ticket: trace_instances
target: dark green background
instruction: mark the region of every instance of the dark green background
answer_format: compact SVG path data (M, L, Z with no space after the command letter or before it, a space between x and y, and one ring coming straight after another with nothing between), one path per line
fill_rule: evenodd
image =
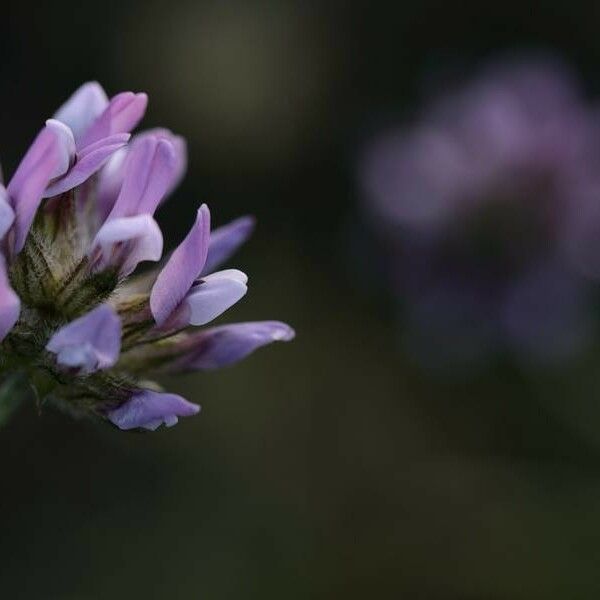
M231 264L250 274L250 293L224 320L281 318L297 328L297 341L265 349L235 368L164 382L170 388L203 405L202 415L154 435L125 434L27 407L0 434L0 597L13 599L200 598L206 599L407 598L412 600L591 599L600 593L600 352L548 372L527 372L504 360L471 377L441 378L419 370L400 348L394 308L381 281L382 270L359 223L355 168L361 146L379 128L413 111L423 91L498 52L549 49L561 54L577 68L591 97L600 89L600 9L591 2L320 2L136 2L15 3L0 12L0 156L8 175L42 123L79 83L95 77L112 93L125 89L146 90L151 96L145 126L167 125L189 139L191 160L187 180L158 215L168 247L175 245L189 227L199 202L208 202L217 225L246 212L257 214L259 226L253 239Z

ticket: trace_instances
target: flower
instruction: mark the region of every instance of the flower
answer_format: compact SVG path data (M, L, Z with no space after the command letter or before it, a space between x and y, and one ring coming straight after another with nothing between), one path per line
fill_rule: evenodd
M600 150L597 112L583 102L574 78L565 66L551 59L538 59L497 63L486 67L483 72L462 87L429 103L416 123L381 134L368 145L360 168L365 212L388 255L393 286L403 298L410 344L425 362L444 365L479 361L505 349L528 361L549 362L575 355L589 343L592 315L590 304L591 278L600 276L600 261L596 258L597 234L600 229L599 192Z
M173 426L180 417L196 414L200 407L177 395L163 392L149 378L154 374L218 368L239 361L255 349L275 341L293 339L294 331L285 324L272 321L234 324L199 330L246 295L248 276L235 269L216 270L251 234L255 220L245 216L211 233L209 208L202 204L189 234L157 271L131 277L140 262L161 260L164 239L153 214L182 179L188 161L185 140L164 129L152 129L131 137L130 132L144 116L147 95L125 92L108 99L100 84L93 82L82 85L42 128L6 187L0 186L0 377L11 382L15 374L25 372L41 403L51 401L73 413L97 417L124 430Z

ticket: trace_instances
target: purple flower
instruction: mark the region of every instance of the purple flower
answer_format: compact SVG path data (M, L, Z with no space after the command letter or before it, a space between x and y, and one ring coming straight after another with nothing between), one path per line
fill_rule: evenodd
M162 326L168 323L170 328L181 329L188 325L203 325L213 320L243 297L247 291L247 276L239 270L230 269L199 277L204 268L209 251L210 225L210 215L207 205L202 205L198 211L196 222L186 238L173 253L166 265L158 275L150 296L150 306L157 325ZM239 237L239 230L231 226L222 237L231 239Z
M69 323L55 332L47 344L45 349L55 354L58 365L68 369L77 369L80 374L89 374L95 371L112 367L116 364L119 357L121 342L121 324L118 314L108 305L104 304L99 306L83 316Z
M202 205L198 211L194 225L184 240L173 253L170 258L157 277L150 296L150 306L155 320L158 325L163 325L186 297L194 282L204 267L208 252L210 233L210 213L206 205Z
M201 205L191 231L155 274L129 278L141 261L160 261L163 249L163 235L153 215L181 180L188 162L185 140L165 129L153 129L130 137L130 131L142 119L147 103L146 95L127 92L108 98L98 83L90 82L78 89L39 133L5 189L0 185L0 348L11 360L3 361L0 376L10 376L14 368L33 373L32 382L45 381L39 393L76 413L90 414L109 421L121 429L156 429L162 424L173 426L179 417L196 414L200 407L174 394L157 392L158 386L148 379L153 373L211 368L231 364L269 342L293 339L293 330L279 323L229 325L201 331L194 328L210 322L237 302L247 291L247 275L235 269L206 273L229 258L251 233L254 219L246 216L210 233L209 207Z
M163 422L168 428L178 423L178 416L192 416L200 412L200 407L175 394L159 393L149 390L145 390L136 394L118 408L111 411L107 414L107 418L118 427L123 430L142 428L155 431Z
M141 214L133 216L117 218L107 221L98 232L91 247L91 259L96 270L112 268L116 269L120 276L126 276L133 272L139 263L143 261L159 261L162 255L163 240L161 231L155 220L149 214Z
M15 253L21 252L33 219L43 198L55 196L70 190L83 183L103 167L110 157L129 141L129 131L142 119L147 103L146 94L121 93L109 102L97 82L83 85L57 112L54 119L50 119L37 137L9 183L7 189L10 203L16 214L15 228L9 244L9 251Z
M275 321L266 321L262 322L230 324L212 328L194 333L179 341L178 358L166 366L165 371L169 373L175 373L199 370L211 370L231 365L243 359L257 349L275 341L291 341L294 337L295 333L287 324Z
M57 121L49 121L36 138L11 179L7 187L8 201L15 214L14 224L8 233L10 238L8 248L10 254L20 252L23 247L34 217L40 204L45 190L52 179L63 175L69 168L74 145L73 139L69 135L68 129Z
M421 357L439 356L441 362L472 361L506 348L531 359L546 362L578 353L590 340L580 329L591 320L589 302L590 284L581 274L600 277L600 262L596 257L596 232L600 232L600 213L597 202L600 179L600 131L597 113L586 106L568 69L552 60L491 65L476 79L430 103L414 123L384 134L370 144L363 158L361 174L366 213L390 257L391 279L405 302L409 339ZM544 308L533 312L547 320L525 318L525 305Z
M112 155L106 166L99 174L99 181L96 189L97 195L97 211L100 222L104 221L113 208L121 191L125 177L127 159L142 162L144 149L153 148L160 151L167 147L169 153L165 158L169 161L170 170L159 203L164 202L183 177L187 164L187 147L184 139L165 129L157 128L135 135L130 144ZM121 199L120 210L123 210L125 201ZM135 178L130 174L131 183L135 183ZM158 147L161 140L165 143ZM125 191L125 196L132 191Z

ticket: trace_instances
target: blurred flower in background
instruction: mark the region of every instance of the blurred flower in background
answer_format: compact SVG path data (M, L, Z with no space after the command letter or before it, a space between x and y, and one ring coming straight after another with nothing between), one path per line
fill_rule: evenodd
M414 124L388 131L370 143L364 155L361 172L365 210L388 255L392 286L405 307L407 343L422 362L428 366L475 365L507 350L526 363L553 364L579 353L591 342L594 325L592 280L600 274L600 135L597 110L585 104L576 81L565 65L553 59L535 59L490 64L472 82L429 103Z

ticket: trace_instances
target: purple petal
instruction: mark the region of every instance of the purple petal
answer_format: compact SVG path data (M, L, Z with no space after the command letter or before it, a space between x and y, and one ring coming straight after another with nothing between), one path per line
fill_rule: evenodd
M66 126L57 121L49 120L45 128L41 130L18 167L7 188L10 202L15 212L15 221L13 247L14 252L18 253L22 249L36 212L40 203L45 189L52 178L62 175L69 165L69 155L74 147L73 142L69 137Z
M169 130L164 128L154 128L143 132L135 136L134 143L135 144L149 137L154 137L168 141L172 146L175 158L173 169L168 188L160 202L167 198L173 190L179 184L183 177L187 168L187 145L184 138L175 134Z
M216 229L211 233L207 257L202 274L209 273L226 261L248 238L251 234L255 225L255 221L254 217L248 216L244 216L233 221L226 225Z
M150 304L153 316L158 325L164 324L189 291L192 285L202 270L207 256L210 233L210 213L208 208L204 203L198 211L195 223L183 242L178 246L160 272L152 289L150 300Z
M0 183L0 240L3 239L15 220L15 214L9 202L9 197L5 188Z
M107 107L109 103L107 96L100 84L96 82L87 82L78 88L72 95L58 110L54 115L54 119L62 122L68 126L73 133L75 140L78 142L85 132Z
M159 261L162 254L163 244L162 234L156 222L150 215L145 214L132 217L125 217L107 221L98 232L92 246L91 254L97 270L106 268L109 266L118 267L122 276L128 276L141 261Z
M63 176L69 170L75 159L76 149L73 134L67 125L61 122L53 119L46 120L46 127L50 128L56 135L58 140L59 158L58 164L52 176L53 179Z
M18 296L11 287L8 277L6 263L4 256L0 254L0 341L4 339L17 322L20 314L20 300Z
M79 146L84 147L104 138L117 133L125 133L129 132L139 123L145 112L147 104L147 95L143 93L123 92L113 97L102 113L95 120L87 130L80 140Z
M207 370L219 368L238 362L259 348L276 341L291 341L295 336L294 330L286 324L275 321L241 323L226 325L201 331L184 342L187 348L180 360L176 361L169 370L175 372L194 370Z
M114 206L122 186L125 173L125 168L129 147L125 146L117 151L111 156L98 175L96 191L96 210L99 222L104 222Z
M128 430L138 428L144 428L155 431L162 423L169 427L175 425L178 421L178 417L195 415L199 412L200 407L175 394L160 393L149 390L144 390L133 397L118 408L109 412L107 416L110 421L122 430Z
M211 321L220 315L242 298L247 293L247 277L243 272L233 269L222 271L203 277L202 281L191 289L184 302L189 325L202 325Z
M59 179L47 187L43 197L52 197L74 188L88 179L103 167L113 154L125 146L129 139L130 135L125 133L121 133L103 139L85 148L78 154L76 163L68 172L65 176Z
M108 219L111 219L139 214L153 214L162 198L171 186L174 174L177 168L175 152L173 146L169 141L153 136L149 136L131 146L126 159L124 180L118 197Z
M121 322L115 311L108 305L104 304L61 328L52 337L46 346L47 351L56 354L57 364L67 368L77 368L81 374L87 374L114 366L119 358L121 343Z
M130 154L131 150L149 138L165 140L171 144L173 149L174 163L165 193L159 203L163 201L179 183L185 172L187 164L187 152L185 140L166 129L151 129L135 135L128 147L120 150L107 162L98 179L97 192L97 210L100 221L104 221L114 206L124 181L127 162L126 158Z

